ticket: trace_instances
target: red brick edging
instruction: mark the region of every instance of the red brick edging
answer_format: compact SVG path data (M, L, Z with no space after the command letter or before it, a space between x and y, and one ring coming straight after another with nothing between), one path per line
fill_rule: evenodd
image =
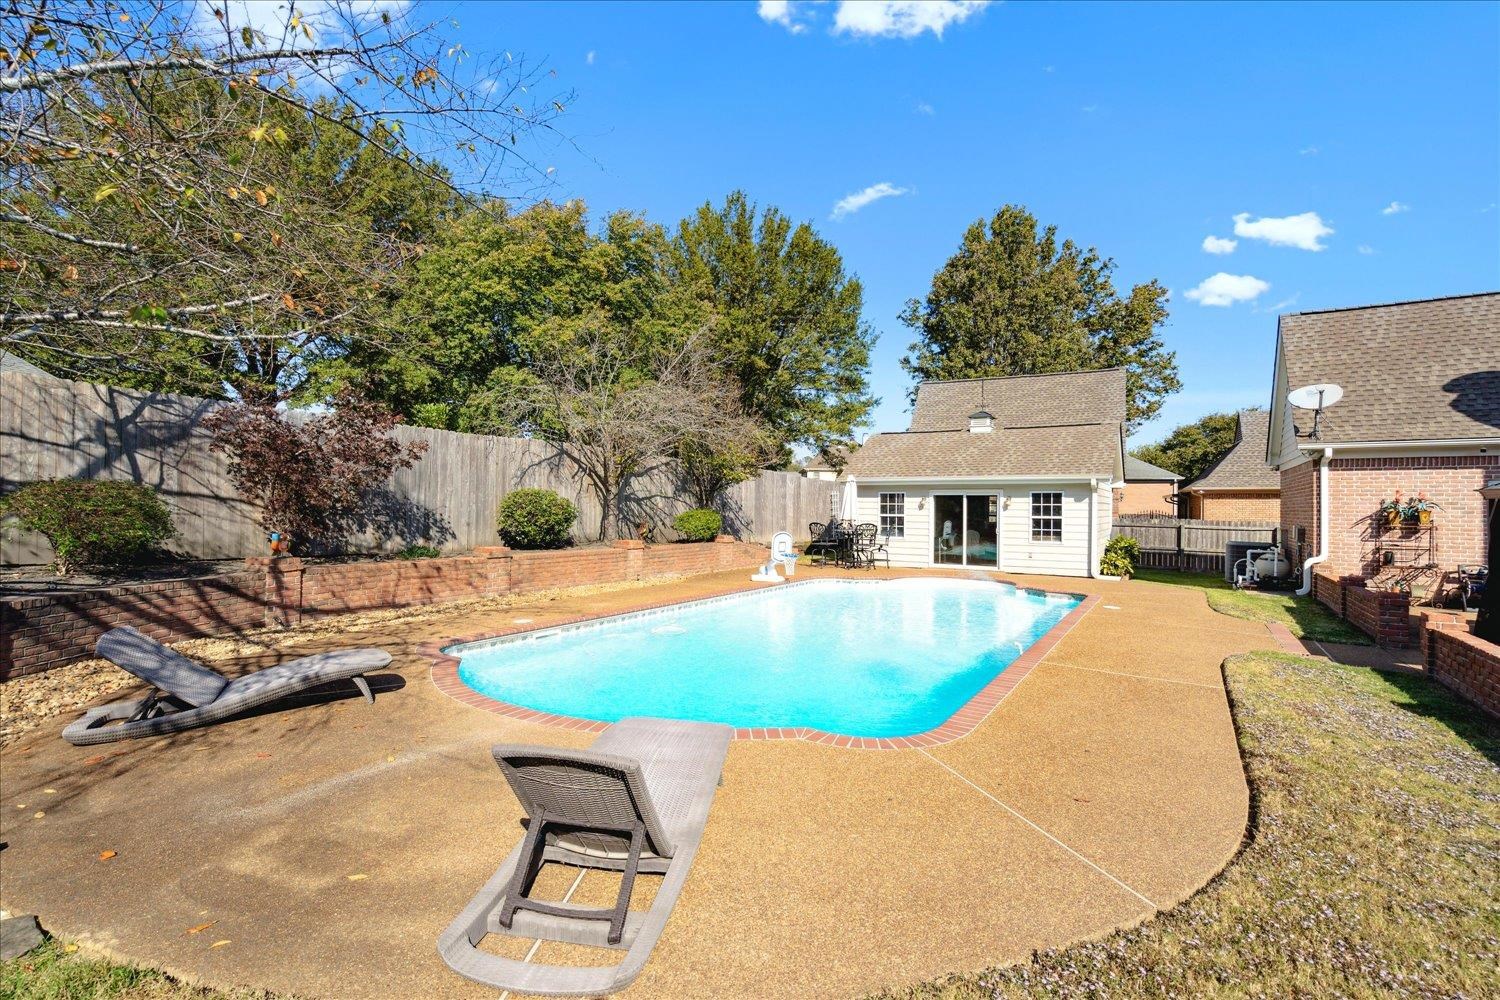
M866 750L912 749L936 746L954 741L972 732L1084 616L1100 601L1101 597L1070 594L1084 599L997 675L942 724L926 732L904 737L874 738L843 735L810 728L736 728L735 740L771 740L800 739L823 745ZM455 645L549 629L677 605L695 601L648 602L603 614L573 616L543 625L527 625L422 643L419 652L432 658L431 679L438 690L462 704L524 722L582 732L603 732L609 723L537 711L490 698L465 685L458 677L459 660L443 651ZM693 600L705 600L756 591L761 587L740 587Z

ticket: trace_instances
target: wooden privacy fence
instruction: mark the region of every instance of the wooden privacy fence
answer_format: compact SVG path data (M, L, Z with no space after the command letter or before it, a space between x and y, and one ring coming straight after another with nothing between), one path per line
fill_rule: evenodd
M1248 542L1268 545L1278 542L1279 526L1268 522L1207 521L1158 516L1118 517L1113 523L1113 534L1135 538L1141 545L1140 566L1181 571L1223 573L1226 569L1225 545L1230 542Z
M59 478L132 480L156 488L170 507L179 535L171 547L189 559L223 559L265 554L266 546L253 506L239 497L228 477L226 457L209 451L210 436L201 424L216 402L183 395L139 392L15 371L0 372L0 495L33 480ZM574 532L582 540L594 537L599 521L599 502L575 465L554 446L538 440L485 436L401 425L395 433L403 441L426 441L428 449L414 467L398 472L376 496L359 523L349 525L344 549L355 552L393 551L420 542L451 552L496 542L495 515L502 496L519 487L549 488L572 500L581 511ZM780 529L801 538L808 522L825 519L830 483L769 471L728 490L722 505L728 532L746 540L766 541ZM622 492L609 537L634 536L642 523L650 525L660 538L671 538L670 519L692 504L676 464L668 460L630 481ZM0 564L21 565L49 562L52 555L45 539L9 525L0 530Z

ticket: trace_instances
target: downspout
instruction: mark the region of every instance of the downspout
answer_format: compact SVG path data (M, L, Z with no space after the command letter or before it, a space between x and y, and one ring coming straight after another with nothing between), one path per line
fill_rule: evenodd
M1095 552L1097 541L1097 522L1095 509L1097 486L1097 479L1090 479L1090 486L1088 512L1088 544L1089 574L1090 578L1099 578L1098 559Z
M1311 592L1313 585L1312 567L1327 560L1328 551L1330 515L1329 508L1329 488L1327 464L1332 458L1333 448L1325 446L1317 465L1319 481L1319 552L1305 561L1302 568L1303 582L1296 592L1300 596L1305 596Z

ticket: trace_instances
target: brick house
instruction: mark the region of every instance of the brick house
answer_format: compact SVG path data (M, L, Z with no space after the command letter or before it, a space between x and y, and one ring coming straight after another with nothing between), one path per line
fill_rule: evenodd
M1404 581L1418 594L1452 587L1458 565L1486 563L1485 502L1478 491L1500 472L1500 292L1287 315L1279 319L1266 459L1280 477L1282 542L1295 562L1321 561L1320 574L1361 577L1381 587ZM1388 526L1378 508L1399 489L1407 498L1423 492L1439 506L1429 526ZM1286 395L1297 387L1330 382L1343 388L1343 398L1314 418L1314 411L1289 406ZM1303 587L1312 586L1311 566L1306 566ZM1326 546L1320 530L1327 524Z
M1176 516L1178 508L1178 486L1182 476L1127 454L1124 459L1124 483L1114 489L1114 514L1119 515L1151 515Z
M1245 410L1238 413L1234 443L1228 452L1194 480L1182 487L1181 492L1187 498L1183 515L1193 519L1222 521L1279 522L1281 514L1281 479L1266 463L1266 447L1270 414L1263 410Z

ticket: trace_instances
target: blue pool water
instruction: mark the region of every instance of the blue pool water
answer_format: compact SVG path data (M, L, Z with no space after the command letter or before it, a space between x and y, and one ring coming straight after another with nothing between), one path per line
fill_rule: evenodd
M726 723L739 727L809 727L857 737L910 736L939 726L1078 604L1078 598L1025 591L996 582L930 578L871 582L825 580L785 586L575 627L456 646L447 651L460 658L459 677L466 685L492 698L539 711L608 722L639 715Z

